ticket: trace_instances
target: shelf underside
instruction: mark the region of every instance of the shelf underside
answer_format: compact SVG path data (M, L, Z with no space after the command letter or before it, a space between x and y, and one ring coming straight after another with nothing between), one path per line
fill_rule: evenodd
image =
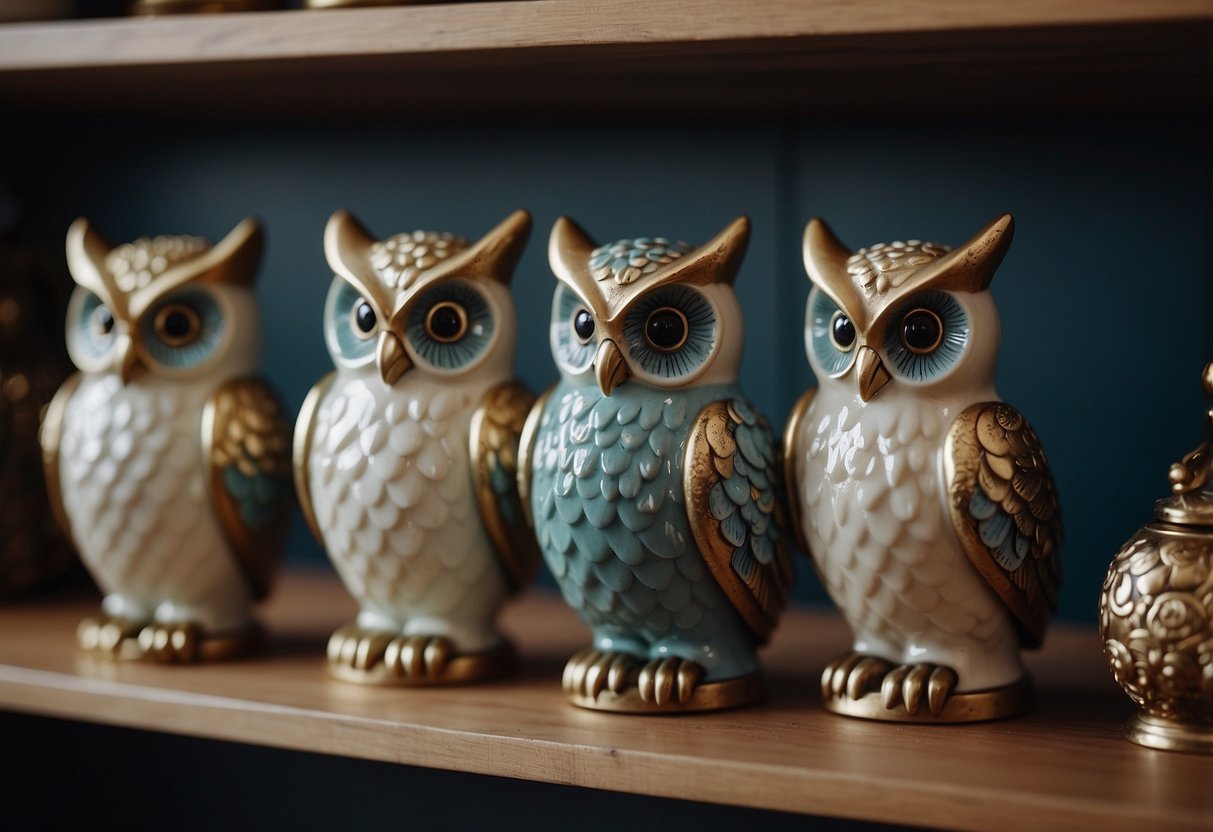
M849 2L773 0L726 4L705 0L516 0L506 2L323 11L292 11L136 20L74 21L0 26L0 104L45 108L114 110L190 116L305 115L439 116L594 115L637 120L668 116L714 118L747 114L900 113L1209 108L1212 3L1207 0L1079 0L1075 2L960 0Z
M1120 739L1120 725L1132 710L1103 665L1095 633L1058 627L1044 651L1029 658L1041 701L1036 712L1020 719L974 726L903 726L869 723L831 715L821 708L817 679L821 666L847 646L845 627L834 615L798 610L788 614L765 656L772 694L767 703L741 711L684 717L632 717L583 711L566 703L558 681L563 661L587 641L584 632L562 602L534 595L509 607L503 625L522 651L522 670L514 679L458 689L408 690L358 687L332 680L325 674L323 652L327 633L351 617L355 607L331 575L287 574L262 615L272 635L267 654L253 660L191 668L97 662L75 653L73 638L76 621L96 606L94 598L52 599L0 607L0 709L421 766L628 792L814 814L951 828L1004 829L1009 817L1022 829L1213 828L1209 759L1142 749Z

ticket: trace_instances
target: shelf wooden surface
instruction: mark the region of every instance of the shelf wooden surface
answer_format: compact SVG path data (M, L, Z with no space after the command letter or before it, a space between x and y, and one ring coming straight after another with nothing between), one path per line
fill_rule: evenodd
M0 25L0 103L209 114L331 114L358 111L379 115L403 107L396 115L609 112L615 117L649 118L654 113L776 112L1055 109L1082 106L1117 108L1208 107L1210 96L1211 0L749 0L516 0L362 9L306 10L147 19L105 19Z
M560 600L535 594L510 607L503 624L522 649L522 670L514 679L466 688L414 690L357 687L326 678L322 651L328 632L351 617L355 607L331 575L295 572L286 575L262 615L272 634L266 654L254 660L205 666L173 667L91 661L73 649L74 624L95 606L95 598L49 599L0 607L0 709L41 715L406 764L643 794L815 814L957 829L1213 829L1213 759L1141 749L1119 738L1120 725L1133 709L1108 676L1093 630L1057 627L1043 652L1029 657L1041 701L1037 712L1015 720L972 726L906 726L865 723L822 711L816 673L847 644L845 628L836 615L792 610L765 654L773 695L761 706L725 713L685 717L635 717L587 712L566 704L558 682L563 661L587 640L584 631Z

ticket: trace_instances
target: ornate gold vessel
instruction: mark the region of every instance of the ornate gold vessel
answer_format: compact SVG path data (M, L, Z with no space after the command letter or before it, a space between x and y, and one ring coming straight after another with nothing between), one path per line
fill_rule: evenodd
M1168 471L1173 495L1156 503L1156 520L1142 528L1123 546L1111 564L1103 585L1100 607L1100 632L1108 665L1120 686L1142 708L1126 725L1123 733L1130 741L1156 749L1213 754L1213 408L1208 412L1209 438ZM1203 369L1205 393L1213 400L1213 362Z

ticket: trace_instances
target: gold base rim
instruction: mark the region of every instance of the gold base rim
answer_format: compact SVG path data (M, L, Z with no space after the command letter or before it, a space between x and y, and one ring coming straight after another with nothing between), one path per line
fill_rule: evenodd
M491 650L477 653L455 654L450 657L439 675L434 677L401 675L381 661L367 669L359 669L328 659L328 672L334 678L343 682L367 686L413 688L451 686L489 681L511 674L516 666L517 654L512 644L506 640L498 647Z
M433 0L304 0L303 4L304 8L311 9L344 8L362 8L409 5L414 5Z
M990 721L1009 718L1029 712L1034 706L1033 688L1030 677L1024 676L1015 682L999 688L950 694L939 714L934 714L924 706L916 714L910 714L902 702L890 709L885 707L880 692L871 692L858 699L852 699L845 694L827 696L823 701L825 708L831 712L855 718L886 722L930 724L954 724Z
M164 659L144 649L139 642L139 635L143 627L123 638L111 648L90 645L83 643L79 634L93 619L85 618L78 627L77 646L80 651L93 658L125 662L146 662L158 664L192 664L228 661L259 651L264 645L266 638L265 630L257 623L250 624L246 629L233 633L201 635L196 642L193 658L185 660L176 654ZM147 626L152 626L157 622L150 622Z
M686 704L679 703L676 698L659 706L656 702L643 700L638 689L632 686L617 694L605 688L595 697L580 693L566 692L572 704L583 709L607 712L637 714L675 714L708 712L738 708L762 701L767 695L766 685L761 674L756 673L747 676L699 684Z
M1162 751L1213 755L1213 725L1205 725L1186 723L1153 716L1139 711L1127 721L1123 729L1124 738L1138 745Z

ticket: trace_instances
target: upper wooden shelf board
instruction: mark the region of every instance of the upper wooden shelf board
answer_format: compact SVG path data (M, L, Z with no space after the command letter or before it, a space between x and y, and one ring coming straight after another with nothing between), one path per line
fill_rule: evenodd
M599 110L621 93L665 94L688 111L724 101L730 111L784 108L800 111L901 107L972 110L1031 108L1208 106L1212 0L745 0L517 0L366 9L306 10L167 18L90 20L0 25L0 102L65 107L121 107L153 110L298 113L335 112L405 103L432 112L567 110Z
M353 616L354 607L334 577L288 573L262 615L272 635L267 653L254 660L205 666L169 667L92 661L76 653L73 642L76 621L95 607L96 599L45 601L0 607L0 709L421 766L668 797L952 829L1213 829L1213 763L1207 758L1148 750L1121 740L1118 727L1132 710L1104 667L1095 633L1058 627L1042 652L1029 658L1041 701L1036 713L1011 721L971 726L904 726L869 723L832 715L821 708L817 678L822 666L848 644L844 626L833 614L791 611L764 655L773 692L767 704L741 711L684 717L637 717L582 711L566 703L558 681L564 660L587 640L571 612L555 598L531 596L510 607L503 624L522 650L522 672L513 679L468 688L415 690L357 687L327 678L322 654L328 632Z

